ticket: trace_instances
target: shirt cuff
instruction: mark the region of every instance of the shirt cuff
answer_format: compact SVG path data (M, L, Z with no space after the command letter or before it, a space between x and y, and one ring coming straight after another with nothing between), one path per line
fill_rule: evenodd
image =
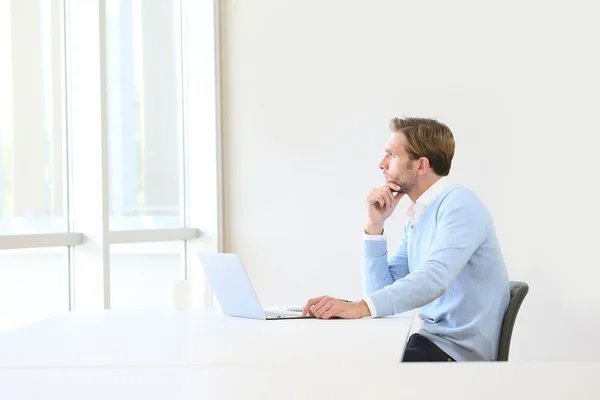
M363 239L366 240L383 241L387 240L387 238L385 234L379 235L371 235L364 232L363 233Z
M369 298L373 305L378 317L383 317L396 314L394 307L394 303L386 287L381 289L374 292L370 293Z
M367 296L362 300L364 300L368 307L371 315L371 317L376 318L377 316L377 314L375 306L372 300L369 296Z

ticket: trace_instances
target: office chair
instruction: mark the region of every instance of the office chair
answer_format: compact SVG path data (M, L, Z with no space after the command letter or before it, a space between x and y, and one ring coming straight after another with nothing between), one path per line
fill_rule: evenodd
M500 361L508 361L509 356L510 344L513 330L518 312L523 301L528 292L529 288L527 283L515 281L510 281L510 301L502 324L500 338L498 355L497 360Z

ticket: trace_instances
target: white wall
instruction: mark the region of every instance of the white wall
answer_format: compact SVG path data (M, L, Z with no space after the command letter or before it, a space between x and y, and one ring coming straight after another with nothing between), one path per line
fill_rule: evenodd
M469 2L465 1L335 1L225 0L222 12L226 250L241 254L264 304L301 303L308 297L326 293L354 299L362 295L359 268L362 230L365 222L364 199L370 188L383 182L377 167L388 134L387 121L396 115L437 117L453 129L458 147L450 179L473 188L493 211L511 279L527 281L531 287L515 328L511 357L515 360L600 359L600 316L597 190L596 150L598 146L600 97L597 7L593 2L562 2L558 5L540 1ZM407 204L405 200L386 226L391 250L398 244Z

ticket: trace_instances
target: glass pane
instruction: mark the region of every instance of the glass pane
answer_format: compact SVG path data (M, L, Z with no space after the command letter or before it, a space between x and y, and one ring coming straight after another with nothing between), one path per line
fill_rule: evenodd
M179 1L167 0L107 0L107 76L110 188L110 230L120 230L182 227L180 199L182 175L181 83L180 46L180 16Z
M170 293L170 285L173 280L180 279L181 275L181 250L183 245L179 242L165 242L163 243L144 243L111 245L110 269L111 285L111 308L160 309L172 309L172 304Z
M53 316L68 312L69 280L66 248L40 248L36 249L4 250L0 251L0 332L5 332Z
M62 87L63 89L60 1L12 0L0 0L0 91L0 234L14 234L43 233L64 231L63 216L63 112Z

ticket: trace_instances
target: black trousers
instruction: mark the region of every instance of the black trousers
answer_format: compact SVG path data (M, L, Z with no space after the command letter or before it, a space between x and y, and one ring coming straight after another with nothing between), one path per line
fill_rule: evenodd
M428 339L418 333L414 333L409 339L406 346L402 362L451 362L455 360L447 354L440 348Z

